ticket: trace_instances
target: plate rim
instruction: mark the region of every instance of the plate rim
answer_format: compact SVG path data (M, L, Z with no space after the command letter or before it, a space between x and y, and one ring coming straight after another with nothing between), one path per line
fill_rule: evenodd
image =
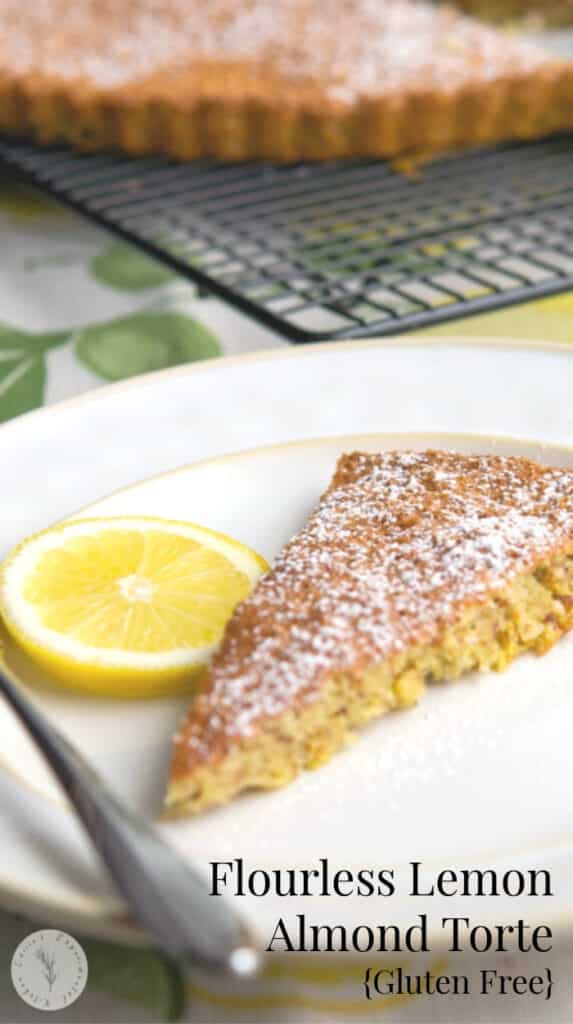
M336 444L347 439L363 441L434 438L509 445L518 447L535 445L542 449L567 453L573 457L573 443L567 444L523 436L457 431L428 431L373 432L320 436L254 447L208 457L149 476L123 487L114 490L70 513L65 520L79 518L102 501L131 491L143 485L197 470L212 464L223 464L249 458L257 458L263 453L300 449L323 443ZM51 898L46 891L24 888L7 880L0 868L0 904L7 909L65 922L80 929L87 929L87 933L114 940L140 945L146 941L144 932L122 910L102 901L93 900L93 908L76 904L73 896ZM15 772L0 755L0 772L9 778L12 783L66 815L73 817L74 812L63 804L36 788ZM573 922L573 906L556 914L551 923L554 928L569 928ZM573 848L571 841L561 841L551 850L558 856L562 849L564 855Z
M356 350L393 349L423 347L451 347L487 349L508 348L512 349L568 353L573 357L573 342L548 341L543 339L505 338L493 335L435 335L428 336L412 333L387 338L381 337L362 340L348 340L291 344L286 343L284 348L265 348L235 355L216 356L194 362L136 375L136 376L90 388L82 393L37 408L13 418L0 425L0 439L23 424L98 401L115 394L137 389L144 383L181 378L209 371L215 367L226 368L244 364L307 357L313 354Z

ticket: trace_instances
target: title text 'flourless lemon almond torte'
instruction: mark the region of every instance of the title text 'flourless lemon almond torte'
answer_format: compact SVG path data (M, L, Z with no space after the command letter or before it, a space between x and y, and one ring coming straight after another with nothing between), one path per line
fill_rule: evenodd
M453 679L473 669L504 669L521 651L545 652L573 623L573 471L548 468L522 458L429 451L350 454L340 458L332 483L302 530L287 544L269 572L231 617L221 646L177 736L168 789L168 805L174 813L189 813L226 801L244 789L277 787L293 779L301 770L318 766L345 745L359 726L388 711L415 703L427 682Z
M518 36L469 17L452 6L419 0L175 0L0 0L0 130L34 137L44 142L66 141L89 151L118 147L134 154L157 152L185 160L206 155L225 159L270 158L283 161L364 155L386 157L546 134L573 126L573 63L556 59Z

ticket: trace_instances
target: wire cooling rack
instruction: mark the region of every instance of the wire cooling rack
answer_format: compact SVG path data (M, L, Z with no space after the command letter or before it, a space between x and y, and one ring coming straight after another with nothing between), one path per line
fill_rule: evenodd
M397 173L388 163L369 161L280 166L256 164L226 165L202 161L185 165L108 155L79 155L62 148L44 148L0 138L0 159L67 204L166 262L177 271L295 342L395 334L573 288L573 135L451 156L424 166L414 178Z

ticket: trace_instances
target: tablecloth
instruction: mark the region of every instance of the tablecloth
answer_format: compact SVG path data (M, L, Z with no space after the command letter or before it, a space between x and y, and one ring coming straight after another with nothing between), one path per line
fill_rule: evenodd
M7 176L0 177L0 422L108 382L191 361L285 344L280 338L191 286L140 253ZM200 1021L340 1020L363 1019L404 1020L572 1021L573 995L568 979L569 950L561 948L556 955L564 981L550 1008L539 1011L536 1004L489 1002L487 1008L472 999L460 1009L459 1001L442 1000L438 1009L423 998L399 998L373 1007L357 994L357 965L305 959L286 969L278 963L269 967L262 980L240 988L222 984L216 991L206 981L184 979L171 965L147 950L132 950L82 937L91 969L87 990L74 1006L51 1016L69 1022L165 1021L181 1018ZM464 320L462 330L467 335L573 341L573 294L565 294L514 309ZM20 939L43 924L0 912L0 1022L37 1021L42 1015L24 1004L12 989L9 973L10 958ZM427 333L460 334L460 323L433 328Z

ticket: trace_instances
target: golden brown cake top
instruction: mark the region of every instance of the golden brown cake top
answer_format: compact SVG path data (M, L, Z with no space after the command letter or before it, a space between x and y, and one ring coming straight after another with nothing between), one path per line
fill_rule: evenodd
M532 70L547 62L547 56L519 39L477 22L447 6L436 6L423 0L249 0L19 0L0 0L0 73L47 76L50 80L77 81L104 91L141 84L159 74L166 76L202 69L221 69L219 84L223 94L237 83L225 80L225 67L244 70L256 80L270 78L308 88L319 86L323 94L335 102L350 103L363 96L385 94L408 87L455 89L464 84Z
M429 643L471 603L483 601L512 578L557 550L573 549L573 472L544 467L523 458L485 455L464 455L443 451L397 452L378 454L357 453L341 456L331 485L303 529L283 549L272 568L234 614L208 675L204 692L196 700L180 736L173 770L175 775L189 770L191 763L220 754L242 736L248 736L258 720L270 718L319 696L322 682L335 672L361 673L366 667L419 643Z

